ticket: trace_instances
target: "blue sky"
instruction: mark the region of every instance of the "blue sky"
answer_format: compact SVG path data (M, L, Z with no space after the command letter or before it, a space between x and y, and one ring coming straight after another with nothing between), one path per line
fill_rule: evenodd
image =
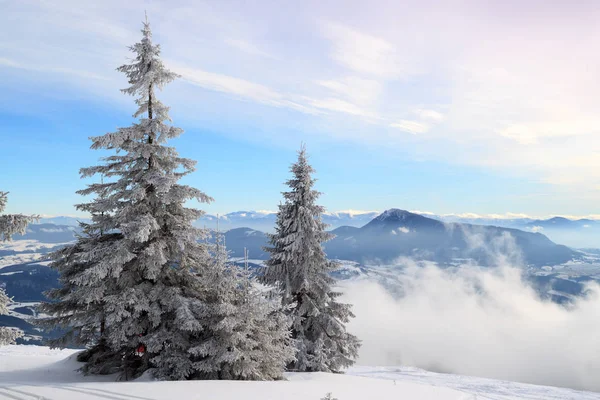
M521 214L536 216L597 214L600 197L600 97L600 54L597 50L599 6L592 2L575 5L550 5L543 2L446 2L442 3L378 1L374 3L348 1L283 3L268 1L248 2L136 1L125 2L33 1L3 2L0 23L9 34L0 37L0 170L0 190L10 191L8 211L49 215L78 215L72 205L83 200L74 192L86 185L77 174L81 167L95 164L102 154L89 149L88 138L131 124L134 102L119 91L127 82L114 68L128 61L127 45L137 42L145 9L149 14L155 41L162 44L165 63L183 77L160 93L163 101L172 107L173 122L187 132L173 143L182 155L198 160L198 170L186 180L217 200L203 209L213 214L241 210L275 210L300 142L305 142L317 172L318 189L325 193L320 202L330 210L381 210L393 207L438 213Z

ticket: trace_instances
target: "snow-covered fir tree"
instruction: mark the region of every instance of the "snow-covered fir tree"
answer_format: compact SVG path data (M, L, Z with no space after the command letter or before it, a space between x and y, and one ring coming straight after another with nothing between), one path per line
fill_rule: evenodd
M7 214L5 215L0 215L0 241L10 240L13 235L18 234L24 234L28 224L33 222L39 217L35 216L29 216L21 214ZM8 192L0 192L0 214L5 210L7 202Z
M353 364L357 356L360 342L356 337L346 331L345 325L353 315L350 305L339 303L336 299L342 294L332 289L335 281L329 274L339 267L336 262L327 259L322 244L333 237L326 230L326 225L322 220L323 208L315 203L321 193L313 189L315 180L311 177L315 170L308 163L306 152L304 145L299 152L298 161L291 166L292 178L286 182L291 190L283 193L284 203L279 206L275 233L269 236L271 246L264 249L270 253L262 279L264 283L278 287L283 293L283 306L291 305L292 327L292 336L296 342L296 360L288 366L290 370L337 372Z
M280 300L275 296L269 296L271 289L260 290L255 284L249 271L227 261L228 257L221 235L217 234L214 258L210 271L203 279L209 283L210 291L206 299L207 305L211 311L205 323L205 332L190 350L198 359L196 365L198 377L205 379L251 380L268 380L281 379L288 363L294 360L295 349L290 338L290 318L285 314Z
M4 327L0 327L0 346L15 343L16 339L17 339L23 336L22 331L14 328ZM8 306L11 300L6 294L3 288L0 288L0 315L8 314Z
M103 214L93 213L91 224L81 223L82 233L74 245L65 247L51 254L53 262L50 266L59 273L61 286L45 293L46 297L55 301L40 304L40 311L51 316L39 320L39 326L50 328L59 328L63 335L49 341L51 346L62 348L70 345L85 346L86 350L78 354L78 360L86 363L82 369L85 373L98 374L109 374L119 372L122 366L121 361L122 354L111 349L106 340L108 329L106 322L106 313L104 297L116 290L116 279L110 274L112 262L122 256L117 253L125 249L118 243L124 236L115 232L106 234L97 226L102 225Z
M85 205L86 209L91 215L91 223L80 222L81 234L78 235L76 243L53 252L49 257L53 260L51 267L59 273L60 287L46 291L45 296L53 302L42 303L38 308L41 312L49 316L36 322L42 327L53 329L58 328L62 335L48 341L51 346L61 348L71 345L87 347L77 357L78 361L85 362L82 371L87 374L109 374L119 372L122 367L122 354L112 349L107 342L108 328L104 297L116 291L116 278L111 273L111 266L128 255L127 249L119 243L124 237L118 231L106 232L114 225L107 210L106 195L102 192L94 199Z
M196 241L208 233L191 225L203 212L183 206L186 200L194 198L202 202L213 200L200 191L176 182L194 169L194 161L179 157L174 149L164 145L167 140L180 134L181 130L168 125L168 109L156 99L155 91L176 77L161 64L159 47L152 44L150 28L145 22L142 41L131 48L137 56L134 64L120 67L127 75L131 86L123 91L137 97L139 123L102 136L92 138L94 149L116 150L117 154L106 158L103 165L82 169L83 178L100 174L109 181L92 184L77 193L96 196L91 202L78 205L78 209L92 214L92 223L82 225L83 233L74 244L54 253L52 267L60 272L61 287L47 293L56 302L43 304L42 311L52 314L43 324L63 328L66 333L53 343L59 347L74 343L88 347L78 358L85 362L84 371L90 373L120 372L124 379L132 378L151 368L158 379L279 379L296 352L290 340L290 318L282 311L282 303L268 299L256 288L247 272L227 262L227 254L221 244L212 255L207 243Z
M102 164L81 169L82 178L103 175L107 182L95 183L78 192L83 195L95 195L94 201L76 206L81 211L95 214L87 235L65 250L53 266L64 273L63 288L53 293L63 304L54 306L59 315L68 317L68 307L76 317L70 333L84 340L98 337L98 330L103 326L102 338L111 353L102 355L101 359L121 360L119 369L124 379L132 378L151 368L163 379L186 379L195 373L194 361L189 352L192 340L200 335L204 328L202 321L209 312L203 300L207 286L194 270L201 271L211 262L207 245L196 241L207 233L192 226L192 222L203 216L202 211L184 206L191 198L206 203L213 199L197 189L177 183L180 179L194 170L195 162L179 156L175 149L167 146L167 141L182 134L182 130L169 124L168 108L157 99L156 92L178 76L166 69L160 57L160 47L152 42L151 26L145 21L141 41L130 47L135 56L132 63L117 68L127 76L130 86L122 91L136 97L137 110L134 115L140 121L115 132L92 138L92 149L115 151ZM92 313L85 315L77 310L88 295ZM90 372L102 371L101 361ZM89 332L85 330L84 321L90 321Z
M0 215L0 241L10 240L14 234L24 234L28 224L36 220L37 216L28 216L20 214L8 214L6 215ZM12 344L17 339L22 337L22 332L16 329L3 327L0 327L0 345ZM0 289L0 315L4 315L8 313L8 306L11 300L7 295L2 287ZM0 192L0 214L4 211L6 207L8 192Z

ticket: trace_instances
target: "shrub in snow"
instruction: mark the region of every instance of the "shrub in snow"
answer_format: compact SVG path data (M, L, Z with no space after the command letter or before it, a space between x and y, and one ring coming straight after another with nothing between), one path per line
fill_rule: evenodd
M296 344L296 360L289 364L288 369L298 371L315 371L336 372L355 363L360 342L356 337L346 331L345 325L353 315L349 305L340 303L336 299L342 294L331 289L335 281L329 274L338 268L338 264L326 258L322 243L332 238L321 218L325 209L315 203L321 193L314 190L313 168L308 164L306 152L303 146L299 153L298 161L291 166L292 178L286 182L292 190L283 193L285 202L279 206L275 233L270 235L270 246L264 249L270 253L262 279L264 283L278 287L283 292L283 305L290 308L289 314L292 318L292 336Z

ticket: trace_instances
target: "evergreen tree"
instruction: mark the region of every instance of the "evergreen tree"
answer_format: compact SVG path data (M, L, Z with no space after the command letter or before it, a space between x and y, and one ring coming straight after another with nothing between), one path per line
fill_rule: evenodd
M198 359L195 366L198 370L197 377L205 379L255 380L266 380L281 379L287 363L293 361L295 351L290 339L290 318L284 314L281 303L273 296L269 296L269 290L259 290L251 276L249 271L227 262L228 257L221 236L218 235L214 259L209 275L205 276L211 289L207 297L207 304L211 312L205 323L205 331L191 351Z
M100 223L98 216L93 213L92 224L80 223L82 233L74 245L65 247L51 254L52 268L59 272L60 287L46 292L45 296L55 302L42 303L39 308L41 312L51 316L39 320L37 324L47 328L60 328L63 333L58 338L50 340L49 344L53 347L63 348L70 345L84 346L88 349L78 355L78 361L86 363L82 369L84 373L101 374L117 373L121 370L121 354L112 350L106 340L107 331L104 297L115 290L115 279L111 274L111 263L121 256L116 252L124 249L118 246L118 242L124 238L118 233L105 234L97 227Z
M4 327L0 327L0 346L10 344L14 344L17 339L23 336L22 331L12 328ZM11 301L11 300L6 294L3 288L0 288L0 315L8 314L8 309L7 307Z
M13 235L18 234L24 234L26 230L27 225L38 218L35 216L27 216L20 214L13 214L11 215L0 215L0 241L10 240ZM13 344L17 338L22 337L22 332L13 328L0 327L0 345ZM4 315L8 313L8 305L11 300L6 294L3 288L0 288L0 315ZM4 212L6 205L8 192L0 192L0 213Z
M10 240L13 235L18 234L24 234L28 224L38 219L38 216L28 216L21 214L10 214L6 215L0 215L0 241ZM0 213L2 213L6 207L8 192L0 192Z
M339 267L336 262L328 260L322 246L324 242L331 239L332 235L326 231L326 225L321 219L324 208L315 203L321 193L312 189L315 181L312 177L314 170L308 163L305 149L303 146L299 152L298 161L291 166L292 178L286 182L292 190L283 193L285 202L280 205L277 217L276 232L270 235L270 246L264 249L270 253L262 279L264 283L279 287L283 293L283 304L293 306L290 312L293 319L292 328L292 335L297 347L296 360L287 367L291 370L337 372L353 364L361 342L357 338L346 331L345 325L353 315L349 305L340 303L335 300L342 294L331 289L335 281L329 274Z
M178 183L179 179L193 171L195 162L179 156L175 149L166 145L167 140L181 135L182 130L169 124L168 108L157 99L156 92L178 76L164 67L160 57L160 47L152 42L150 26L146 20L142 30L142 40L130 48L135 55L133 63L117 68L127 76L130 86L122 91L136 97L137 110L134 115L138 122L115 132L92 138L92 148L116 152L104 159L104 164L81 169L82 178L101 174L108 182L95 183L78 192L83 195L96 195L95 201L76 206L80 211L92 213L93 219L84 237L58 254L53 267L63 273L63 287L50 293L60 304L45 307L56 312L59 323L74 321L64 341L74 337L88 345L104 344L111 351L88 360L89 373L106 372L102 360L121 360L118 369L124 379L132 378L151 368L161 379L186 379L195 373L193 358L188 351L192 342L203 330L202 320L209 311L203 299L207 288L197 271L203 271L210 261L207 245L196 241L207 234L191 225L204 213L184 205L191 198L205 203L213 200L197 189ZM87 302L90 308L81 307Z
M196 241L208 233L192 227L191 222L199 218L203 212L183 206L185 201L192 198L205 202L212 200L200 191L177 183L179 179L193 170L194 162L179 157L174 149L164 145L167 140L180 134L182 130L167 125L168 109L156 99L155 90L174 79L175 75L165 69L159 57L160 48L152 44L149 24L145 22L142 41L131 48L137 56L134 64L118 68L128 76L130 85L124 92L138 96L136 117L141 116L140 123L93 139L93 149L116 150L117 154L106 158L103 165L81 169L83 178L99 174L113 181L92 184L77 193L96 196L91 202L78 205L78 209L92 214L92 223L82 225L83 233L74 244L54 253L52 267L60 272L61 287L46 294L56 302L42 305L41 310L51 315L42 324L65 329L65 334L52 343L59 348L71 343L88 347L78 358L85 363L84 372L98 374L118 372L126 379L135 377L151 368L158 379L279 379L295 351L290 343L289 318L282 311L282 305L266 298L255 286L246 272L228 263L224 245L217 246L216 254L211 254L208 244Z

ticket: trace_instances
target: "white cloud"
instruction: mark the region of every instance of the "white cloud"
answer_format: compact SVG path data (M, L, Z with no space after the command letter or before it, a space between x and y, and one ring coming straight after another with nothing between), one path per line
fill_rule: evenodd
M277 107L284 107L311 114L319 112L313 108L308 107L292 100L287 96L261 84L256 83L230 76L210 72L199 69L186 67L172 63L173 67L172 69L178 73L188 82L206 89L228 94L233 95L238 98L242 99L255 101L260 103Z
M415 114L422 119L426 120L430 120L434 122L439 122L443 120L445 116L441 113L437 111L428 109L418 109L414 111Z
M349 76L334 80L323 80L317 81L318 84L329 89L356 104L365 105L369 105L377 101L381 94L383 86L382 83L376 80L362 78L354 76Z
M0 65L7 67L18 68L23 68L20 64L12 60L5 58L0 58Z
M506 137L524 145L538 144L541 140L564 137L578 136L582 136L600 133L600 119L587 120L559 120L529 123L512 124L505 128L498 131L499 135Z
M86 78L98 80L108 80L108 78L98 74L83 70L78 70L66 67L54 66L37 63L25 64L6 58L0 58L0 68L3 67L12 68L35 72L45 72L61 74L71 76L77 76L82 78Z
M53 228L41 228L39 229L41 232L50 233L56 233L67 232L71 229Z
M513 237L509 233L491 242L475 230L465 231L467 242L475 250L482 251L494 260L494 267L480 268L468 264L452 268L441 268L430 262L418 262L404 258L393 263L394 279L367 278L342 283L343 300L352 304L356 318L351 320L348 329L363 340L359 355L359 363L367 365L409 365L440 372L488 377L507 380L591 390L600 390L597 378L600 368L596 355L600 350L600 342L596 337L600 322L595 316L600 312L600 286L596 283L585 286L586 296L574 299L568 307L541 298L524 274L521 254Z
M260 49L256 45L245 40L239 39L232 39L230 38L223 41L228 45L239 50L248 54L253 55L269 58L275 59L276 57Z
M411 266L409 260L402 265L410 264L398 278L401 297L395 297L378 282L370 281L343 282L343 300L352 304L356 318L350 321L348 329L363 341L359 354L359 363L365 365L408 365L441 372L480 376L507 380L600 391L597 377L600 367L596 355L600 349L600 344L596 337L600 322L596 316L600 311L600 289L596 284L589 287L589 295L578 300L569 308L539 298L533 289L523 278L521 269L506 265L500 268L477 269L473 267L455 269L443 269L432 266Z
M10 35L0 39L2 73L19 70L35 72L18 85L30 85L43 94L53 94L56 79L74 86L94 100L115 100L124 81L113 70L129 56L125 47L139 38L139 24L147 7L155 34L169 67L186 73L187 82L197 87L185 87L175 96L173 106L192 103L202 96L208 102L221 94L271 107L297 110L299 122L290 116L298 131L315 132L323 138L390 148L398 141L409 157L490 169L566 188L600 186L600 159L594 150L600 148L599 85L596 71L600 70L600 53L593 51L600 29L589 16L596 11L583 3L570 7L551 4L540 13L523 12L513 19L496 10L501 1L476 8L466 4L442 5L433 9L419 3L404 5L392 2L376 7L358 3L350 7L334 2L334 7L321 3L306 4L303 12L294 12L262 5L243 5L226 2L203 3L175 0L171 3L109 0L94 3L64 0L4 2L0 23ZM281 137L273 116L278 110L265 110L262 120L264 136ZM406 135L391 135L389 127L422 136L422 140L406 143ZM231 115L226 105L222 114L214 115L215 120ZM205 89L220 93L200 96Z
M509 212L502 214L495 213L487 214L482 214L466 212L467 213L448 214L444 214L444 216L454 216L462 218L483 219L509 219L528 218L532 218L529 215L521 213L515 213Z
M469 212L459 213L436 213L429 211L411 210L412 213L433 217L475 219L497 219L501 220L518 219L522 219L543 220L555 217L561 217L573 220L587 219L594 220L600 220L600 214L592 214L580 215L564 214L542 215L534 215L522 213L507 212L502 214L494 213L490 213L486 214Z
M392 44L381 38L366 34L339 23L335 22L330 22L325 24L323 29L326 37L331 41L332 47L331 57L341 65L351 70L373 76L383 78L394 78L407 72L401 64L396 50Z
M254 212L259 214L266 215L276 214L279 211L265 210L257 210Z
M348 209L346 210L333 211L329 212L329 211L324 212L324 214L337 216L341 214L346 214L350 216L351 217L355 217L360 215L377 213L380 211L370 210L360 210Z
M347 101L336 98L312 99L306 98L309 106L320 109L338 112L357 116L364 117L370 120L377 119L378 115L371 111L367 110Z
M539 226L532 226L530 230L535 233L540 232L544 231L543 230L543 227Z
M405 132L412 134L418 134L425 133L429 131L429 126L426 124L421 122L406 120L400 120L399 122L390 124L390 127L396 128Z
M207 89L230 94L268 104L280 105L284 96L266 86L241 79L221 74L206 71L196 68L185 67L174 63L170 63L172 69L181 75L187 81L193 84Z

